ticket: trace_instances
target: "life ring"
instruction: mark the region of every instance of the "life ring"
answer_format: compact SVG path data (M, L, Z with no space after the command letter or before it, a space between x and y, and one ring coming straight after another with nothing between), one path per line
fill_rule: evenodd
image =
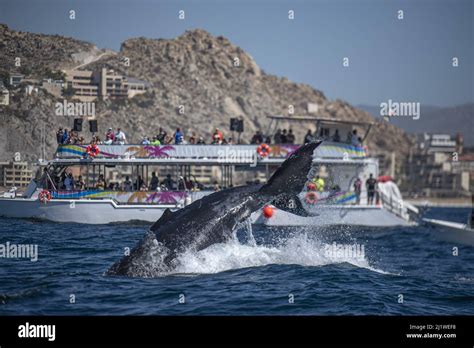
M305 197L305 199L306 203L311 204L316 204L318 200L318 196L316 192L312 191L308 191Z
M257 148L257 153L262 157L266 157L270 154L271 150L270 146L264 143Z
M51 200L51 193L47 190L42 190L39 194L39 196L38 196L41 203L46 203Z
M86 148L86 152L90 157L94 157L98 156L100 152L98 146L94 144L91 145L90 145Z

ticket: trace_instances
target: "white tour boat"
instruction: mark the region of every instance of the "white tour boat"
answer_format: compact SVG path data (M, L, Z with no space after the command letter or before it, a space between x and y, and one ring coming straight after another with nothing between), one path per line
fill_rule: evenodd
M213 192L212 187L202 187L190 189L184 179L192 177L190 169L194 166L211 166L220 168L220 188L231 187L235 177L246 171L264 171L267 177L300 145L286 144L269 145L268 154L256 145L98 145L98 153L93 157L87 155L87 145L58 145L54 159L40 163L38 175L20 195L14 189L4 193L0 200L0 217L43 219L58 222L101 224L132 221L136 220L154 222L160 217L166 208L177 210ZM404 202L395 183L390 180L378 183L378 196L374 205L367 205L365 184L359 199L353 190L354 181L358 176L364 184L371 173L376 179L379 175L377 159L369 157L366 148L340 142L325 141L315 150L313 164L314 173L318 173L325 181L325 187L315 192L306 188L300 194L300 200L307 213L304 218L273 207L271 217L266 216L260 211L251 215L252 223L273 226L318 226L344 224L348 225L383 226L409 225L415 223L413 217L417 212L417 208ZM111 189L97 189L97 178L102 174L106 179L108 170L121 168L130 175L130 182L135 183L139 175L148 187L151 172L163 166L174 168L176 188L169 190L140 190L139 186L130 191ZM67 191L59 185L58 179L64 173L75 171L84 177L85 189ZM323 129L325 123L320 120L317 127ZM272 116L277 121L279 116ZM331 119L327 124L334 123Z

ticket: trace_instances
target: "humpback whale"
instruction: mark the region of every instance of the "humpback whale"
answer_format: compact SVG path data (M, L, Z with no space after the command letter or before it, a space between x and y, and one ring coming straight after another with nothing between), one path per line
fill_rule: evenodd
M301 215L305 212L297 196L302 190L307 181L312 165L313 152L320 142L303 145L288 157L264 185L257 185L241 186L219 191L204 197L181 209L174 212L167 209L160 218L151 227L144 237L130 253L112 265L106 274L136 277L154 277L170 273L179 264L178 256L187 251L199 251L217 243L223 243L232 239L234 230L238 224L246 220L254 212L262 208L265 204L272 203L277 207ZM288 207L287 203L290 199L295 203Z

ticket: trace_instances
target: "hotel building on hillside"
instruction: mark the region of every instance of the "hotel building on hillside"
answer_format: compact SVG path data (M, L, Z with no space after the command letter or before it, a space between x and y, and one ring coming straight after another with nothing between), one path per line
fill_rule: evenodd
M66 78L65 88L72 91L72 98L85 102L89 102L98 99L102 99L131 98L138 94L142 94L146 92L148 84L144 81L126 77L105 68L92 71L65 70Z

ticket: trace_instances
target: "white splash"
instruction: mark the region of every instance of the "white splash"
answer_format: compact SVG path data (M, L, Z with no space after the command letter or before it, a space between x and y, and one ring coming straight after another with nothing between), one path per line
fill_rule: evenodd
M307 234L301 234L282 241L275 246L256 245L252 234L248 244L242 244L235 238L227 243L219 244L215 244L203 250L196 252L189 251L179 256L177 268L172 273L187 274L204 274L217 273L229 270L252 267L259 267L272 264L286 265L291 264L306 266L322 266L332 264L347 263L376 272L384 274L391 274L375 268L370 265L366 257L362 258L353 258L342 255L332 255L327 253L328 244L322 243L317 240L308 238Z

